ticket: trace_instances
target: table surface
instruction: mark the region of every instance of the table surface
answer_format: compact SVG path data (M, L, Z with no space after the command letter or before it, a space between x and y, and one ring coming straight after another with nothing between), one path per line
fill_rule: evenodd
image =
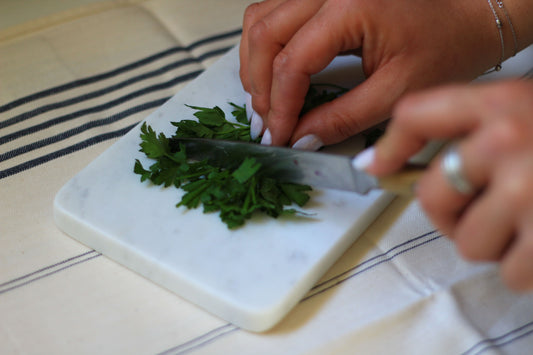
M53 223L52 204L58 189L108 148L120 137L238 43L243 10L251 1L227 0L222 7L217 0L29 1L6 0L0 3L0 239L0 354L78 353L183 354L253 353L258 354L323 354L366 353L446 353L480 353L527 354L533 343L533 296L513 294L502 285L496 265L467 263L458 256L454 247L425 217L416 201L398 197L328 271L291 312L273 329L262 334L245 331L212 315L63 234ZM518 75L525 56L505 63L503 75Z

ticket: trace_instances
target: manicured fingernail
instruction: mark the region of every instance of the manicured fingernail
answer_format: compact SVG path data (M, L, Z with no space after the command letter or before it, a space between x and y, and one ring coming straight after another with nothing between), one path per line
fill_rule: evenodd
M375 158L375 149L373 146L364 150L359 153L352 159L352 163L353 167L359 170L364 170L370 166L373 162Z
M264 133L261 142L261 144L266 145L271 145L272 143L272 137L269 129L267 128Z
M245 102L246 114L249 121L250 123L253 114L254 112L252 106L252 95L247 92L245 92Z
M321 141L319 137L313 134L309 134L301 138L293 144L292 148L296 149L307 150L315 151L322 147L324 145L322 141Z
M252 109L252 113L250 127L250 135L253 140L254 140L261 134L263 127L263 121L261 117Z
M263 122L262 117L255 112L252 107L252 95L247 92L245 92L246 113L248 120L250 123L250 137L254 140L261 134L263 127Z

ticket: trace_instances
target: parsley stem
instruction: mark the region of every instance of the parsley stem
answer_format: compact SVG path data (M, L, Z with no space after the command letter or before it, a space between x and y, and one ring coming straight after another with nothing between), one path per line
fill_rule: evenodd
M256 202L257 204L255 195L256 183L256 177L252 176L250 180L249 185L248 192L247 192L245 200L243 204L242 211L243 214L247 214L249 211L250 200L255 206Z

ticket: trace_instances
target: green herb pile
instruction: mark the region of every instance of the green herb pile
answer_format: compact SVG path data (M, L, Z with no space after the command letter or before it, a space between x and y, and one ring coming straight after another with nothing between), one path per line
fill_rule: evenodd
M279 182L263 174L260 164L253 158L247 158L235 169L228 169L211 165L206 161L190 161L183 145L176 143L174 137L201 137L206 138L251 141L244 107L232 104L235 109L232 113L239 123L232 123L226 120L224 113L220 108L191 107L198 111L194 114L199 121L185 120L171 123L177 127L176 134L170 139L160 132L158 136L153 129L144 123L141 128L141 151L156 162L146 170L137 159L135 163L134 172L141 175L141 181L149 180L157 185L181 187L185 192L177 206L184 206L190 209L203 205L203 212L219 212L220 218L231 229L243 225L257 210L273 217L296 213L295 209L285 207L294 203L302 207L309 199L307 192L311 190L309 186Z
M311 186L280 182L269 176L254 158L245 158L236 169L223 168L211 165L206 160L194 161L188 158L185 147L177 142L176 138L191 137L252 142L245 107L230 103L233 109L232 115L235 122L227 120L224 111L217 106L212 108L193 106L188 106L195 111L196 120L182 120L171 124L177 127L176 134L169 138L162 133L157 134L152 128L144 123L141 128L141 136L140 151L155 161L147 170L137 158L133 171L141 176L141 182L148 180L157 185L172 186L183 189L185 193L176 207L184 206L190 209L197 208L202 204L204 213L218 212L222 221L231 229L241 226L256 212L261 212L275 218L279 216L295 214L299 212L290 206L296 205L302 207L308 202ZM319 85L310 87L302 113L307 111L344 93L345 89L334 87L335 91L327 90L318 90Z

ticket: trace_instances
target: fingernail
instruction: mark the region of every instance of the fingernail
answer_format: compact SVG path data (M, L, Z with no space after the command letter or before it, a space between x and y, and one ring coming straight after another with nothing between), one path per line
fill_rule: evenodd
M250 127L250 135L253 140L254 140L261 134L263 127L263 121L261 117L252 109L252 113Z
M292 148L296 149L307 150L315 151L322 147L324 145L322 141L321 141L319 137L313 134L309 134L305 136L304 136L297 141L293 144Z
M272 137L269 129L267 128L264 133L261 142L261 144L266 145L271 145L272 143Z
M257 114L253 109L252 104L252 95L245 91L245 101L246 113L248 120L250 123L250 135L253 141L261 134L263 127L263 122L262 117Z
M352 166L357 169L360 170L366 170L373 162L375 158L375 148L372 146L362 151L355 156L352 160Z
M249 123L251 120L252 116L254 112L252 106L252 95L247 92L245 92L245 103L246 113Z

